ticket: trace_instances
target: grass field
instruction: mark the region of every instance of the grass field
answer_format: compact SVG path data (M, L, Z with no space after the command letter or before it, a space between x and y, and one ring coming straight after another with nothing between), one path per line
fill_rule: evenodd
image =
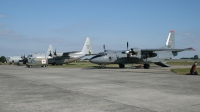
M177 68L175 69L171 69L171 71L177 74L188 75L190 74L190 68ZM200 68L198 68L196 69L198 73L200 73ZM200 75L200 74L199 74L199 75Z
M67 64L59 65L54 66L50 65L47 67L54 68L99 68L99 65L91 63L87 61L80 61L71 63ZM176 69L171 69L171 71L177 74L182 74L184 75L189 74L190 68L174 68ZM170 62L166 63L172 66L178 66L191 65L191 67L194 63L195 62ZM105 66L108 68L118 68L120 67L116 64L110 64ZM131 66L131 64L126 64L126 68L127 67ZM197 68L198 73L200 73L200 68ZM138 64L134 64L134 66L140 65ZM149 65L152 66L156 66L153 64Z
M182 66L185 65L193 65L195 63L193 62L167 62L167 64L175 66L182 65Z
M188 75L190 74L190 68L174 68L176 69L171 69L171 71L177 74ZM190 65L191 68L194 63L195 62L168 62L167 64L174 66L179 66ZM200 72L200 68L198 68L196 69L199 74Z
M47 67L52 68L99 68L99 65L91 63L88 61L77 61L79 62L68 63L70 64L57 65L53 65L55 66L50 65ZM171 71L177 74L182 74L184 75L189 74L190 68L174 68L176 69L171 69ZM179 62L168 62L166 63L172 66L182 66L187 65L191 66L195 63L193 62L188 62L182 61L184 62L177 61ZM118 64L108 64L110 65L106 65L106 68L119 68ZM131 64L126 64L126 67L130 67L133 65ZM156 66L155 64L151 63L150 62L150 66ZM132 64L135 66L142 65L140 64ZM200 68L197 68L198 73L200 73Z

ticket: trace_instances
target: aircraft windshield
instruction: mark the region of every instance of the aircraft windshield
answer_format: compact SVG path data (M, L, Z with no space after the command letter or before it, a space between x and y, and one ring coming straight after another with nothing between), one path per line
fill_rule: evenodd
M100 52L102 53L99 53L99 55L106 55L108 54L104 52Z

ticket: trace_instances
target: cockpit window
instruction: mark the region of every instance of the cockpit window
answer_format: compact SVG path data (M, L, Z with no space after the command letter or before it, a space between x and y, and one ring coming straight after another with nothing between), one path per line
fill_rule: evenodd
M32 57L32 55L28 55L28 57Z
M106 55L108 54L104 52L100 52L102 53L99 53L99 55Z

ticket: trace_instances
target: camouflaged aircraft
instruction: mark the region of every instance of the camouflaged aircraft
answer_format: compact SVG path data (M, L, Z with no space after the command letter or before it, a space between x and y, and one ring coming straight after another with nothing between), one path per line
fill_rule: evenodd
M49 56L53 58L49 58L48 60L48 64L56 65L60 65L70 63L78 60L84 57L85 56L91 55L93 51L92 50L92 46L90 38L86 38L86 40L82 49L82 51L74 51L70 52L56 53L56 49L55 52L52 53L52 51L50 51Z

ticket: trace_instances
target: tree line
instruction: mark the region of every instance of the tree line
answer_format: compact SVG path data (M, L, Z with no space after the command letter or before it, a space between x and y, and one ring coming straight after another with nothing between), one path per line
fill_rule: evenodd
M5 63L6 61L6 60L5 56L1 56L0 58L0 62Z

